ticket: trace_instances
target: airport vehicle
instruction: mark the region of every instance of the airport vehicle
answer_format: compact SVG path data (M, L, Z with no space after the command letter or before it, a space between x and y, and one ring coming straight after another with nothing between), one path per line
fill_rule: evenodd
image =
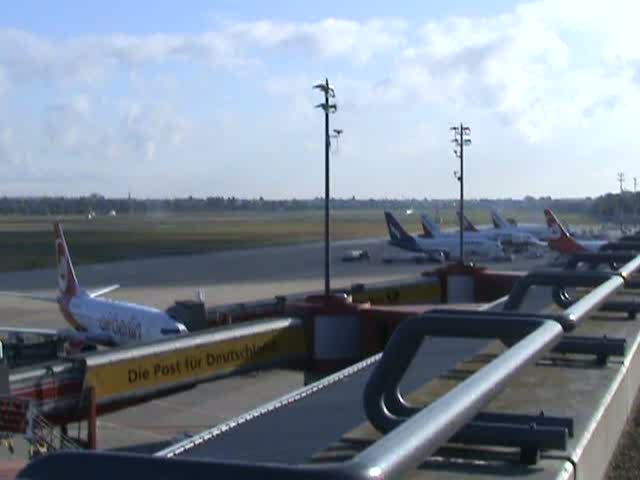
M348 251L343 255L342 260L344 262L355 262L365 260L370 260L369 252L365 249L357 249Z
M559 232L559 237L549 239L548 243L550 248L562 254L584 253L597 251L608 242L607 241L595 240L587 240L577 239L568 233L565 228L550 209L545 209L544 213L549 227Z
M453 236L437 235L433 235L429 238L427 235L415 236L408 234L397 220L390 212L386 211L385 216L390 237L390 244L397 247L410 251L417 252L424 252L430 254L436 254L440 253L448 259L453 258L459 258L459 239ZM503 258L505 253L500 243L482 238L464 238L464 249L466 254L472 257L493 258Z
M552 238L558 237L558 232L553 230L551 227L542 225L514 225L503 218L497 210L491 208L491 215L492 221L496 230L502 230L511 232L513 234L528 234L533 236L540 241L546 242Z
M93 291L83 290L78 283L64 236L62 226L58 223L54 223L58 285L58 294L54 296L13 292L0 292L1 294L57 303L64 318L74 329L71 330L23 329L28 332L61 337L76 343L95 345L117 346L159 340L169 336L187 333L187 328L164 311L146 306L100 298L103 295L116 289L120 285L113 285ZM5 328L1 330L19 333L21 329L13 328Z
M463 227L467 235L470 235L475 238L484 238L495 241L499 241L503 247L517 251L523 251L533 247L541 248L546 247L545 243L539 240L531 234L517 230L517 227L509 226L506 228L497 229L497 228L478 230L475 226L466 216L463 216ZM425 213L422 217L423 229L428 230L430 225L434 225Z

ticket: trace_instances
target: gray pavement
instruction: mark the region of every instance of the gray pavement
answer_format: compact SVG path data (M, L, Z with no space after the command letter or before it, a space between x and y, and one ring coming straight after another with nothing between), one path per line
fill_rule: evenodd
M243 423L235 428L185 451L180 457L237 461L270 462L296 464L308 462L313 454L338 441L345 432L354 428L364 421L363 394L366 383L375 365L371 364L353 375L285 407ZM487 341L449 338L433 338L425 341L404 378L401 387L403 391L412 391L426 382L445 373L454 365L471 357L486 345Z
M75 267L80 283L87 288L119 283L123 286L109 297L137 302L163 308L172 304L175 299L192 298L198 289L204 292L208 306L273 297L277 295L320 290L323 284L323 269L322 244L315 243L285 247L275 247L187 256L127 261ZM240 414L303 385L303 375L297 371L275 370L221 380L123 411L104 416L99 419L98 447L114 448L137 445L154 452L158 445L187 433L196 433ZM336 242L333 248L332 277L334 287L347 287L354 283L371 283L415 276L434 265L396 264L386 265L380 260L387 243L373 238L360 241ZM3 296L0 300L0 324L10 326L58 328L66 326L55 305ZM0 274L0 290L54 291L55 273L52 269ZM340 260L345 251L354 248L368 248L372 257L370 262L344 263ZM525 270L541 261L519 260L513 263L497 264L491 268ZM69 236L68 241L73 255L73 238Z

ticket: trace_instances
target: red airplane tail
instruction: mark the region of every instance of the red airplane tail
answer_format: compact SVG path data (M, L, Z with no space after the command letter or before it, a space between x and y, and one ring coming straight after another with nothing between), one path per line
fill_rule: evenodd
M60 295L69 297L74 296L79 292L79 287L66 243L61 225L57 221L54 225L55 236L56 258L58 278L58 286Z
M559 233L559 237L550 239L548 243L550 248L561 253L568 254L588 252L586 248L575 240L568 232L550 209L545 209L544 213L548 227L554 231Z

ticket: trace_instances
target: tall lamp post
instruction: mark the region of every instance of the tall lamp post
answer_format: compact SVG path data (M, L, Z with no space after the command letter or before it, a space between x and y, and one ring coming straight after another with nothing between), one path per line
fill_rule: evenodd
M464 210L464 152L465 146L471 145L470 132L471 134L470 128L462 123L458 126L449 127L453 134L452 144L453 142L455 146L453 151L455 155L460 161L460 170L453 173L460 184L460 200L459 223L459 249L460 263L464 263L464 249L463 245L464 239L464 230L463 226Z
M325 206L324 251L324 261L325 265L324 274L324 292L325 302L328 302L330 294L330 264L331 260L330 251L330 155L331 137L330 133L329 116L337 111L337 105L330 101L335 98L335 92L333 88L329 83L328 79L312 87L321 91L324 95L324 102L315 106L324 110L325 122L324 136L325 148ZM338 136L341 132L336 130L335 135Z
M622 171L617 174L617 179L619 183L620 187L619 211L620 230L623 231L624 227L624 189L623 185L625 181L625 175Z

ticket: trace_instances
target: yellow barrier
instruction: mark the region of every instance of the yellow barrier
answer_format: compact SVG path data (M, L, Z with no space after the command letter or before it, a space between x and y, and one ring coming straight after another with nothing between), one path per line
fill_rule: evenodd
M97 401L123 396L141 394L161 388L194 383L257 365L273 362L279 359L306 355L307 346L302 325L294 325L283 329L246 335L239 338L230 338L207 344L194 346L133 358L125 358L98 365L88 366L86 379L95 389Z
M352 300L357 303L370 302L375 305L394 305L424 303L440 303L441 292L439 280L432 281L388 286L374 287L363 290L352 292Z

